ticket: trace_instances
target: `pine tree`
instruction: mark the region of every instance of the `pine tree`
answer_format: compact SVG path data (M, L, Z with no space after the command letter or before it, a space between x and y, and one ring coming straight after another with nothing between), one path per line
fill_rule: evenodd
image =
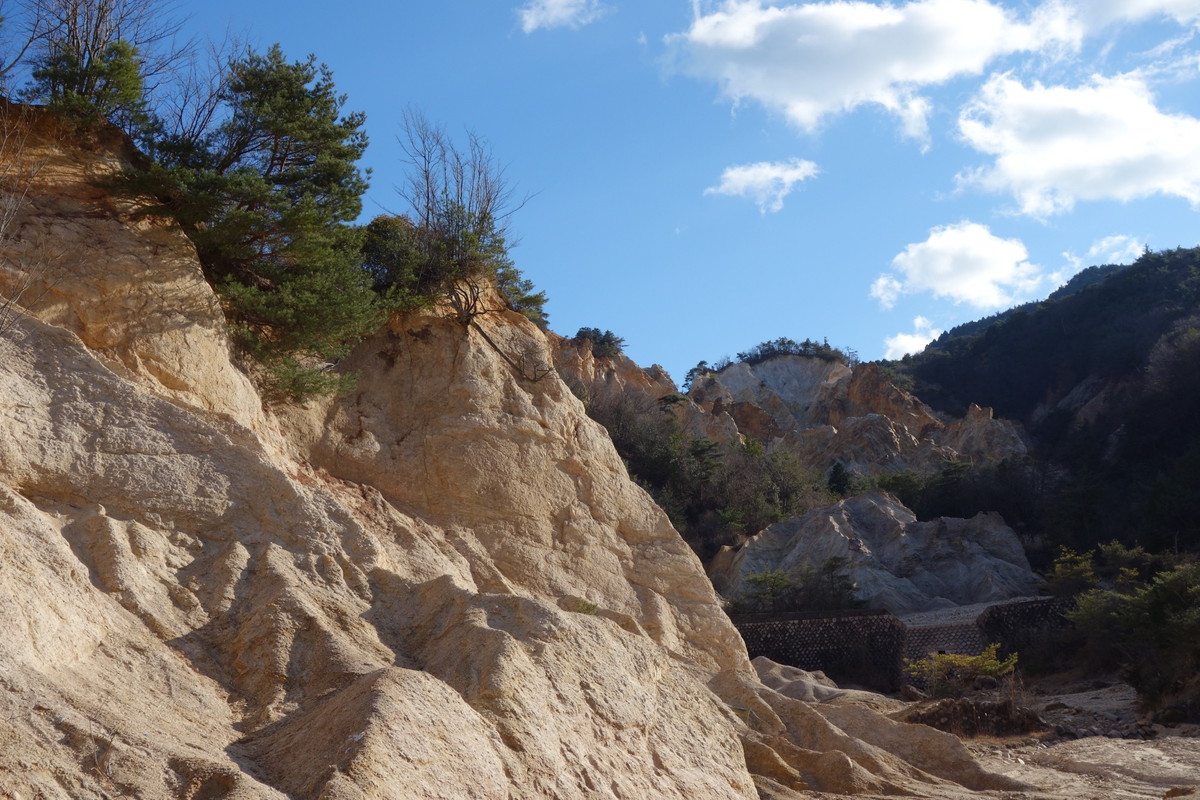
M372 288L372 276L361 268L362 231L350 224L358 216L367 181L356 165L367 144L362 113L341 114L346 97L336 94L330 70L312 57L289 63L277 44L265 54L249 53L229 66L230 77L221 98L225 112L220 123L199 138L159 141L154 151L161 164L151 169L153 179L165 186L169 206L197 246L205 270L229 304L245 346L274 371L279 389L295 396L336 389L339 381L305 365L340 358L351 343L380 324L380 304Z

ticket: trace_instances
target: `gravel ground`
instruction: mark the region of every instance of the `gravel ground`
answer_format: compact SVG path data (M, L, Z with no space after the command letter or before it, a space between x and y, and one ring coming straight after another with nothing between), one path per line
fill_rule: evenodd
M1045 598L1033 597L1023 597L1001 602L988 602L915 613L899 617L904 624L910 627L918 627L953 624L965 624L973 621L989 607L1014 603L1019 603Z

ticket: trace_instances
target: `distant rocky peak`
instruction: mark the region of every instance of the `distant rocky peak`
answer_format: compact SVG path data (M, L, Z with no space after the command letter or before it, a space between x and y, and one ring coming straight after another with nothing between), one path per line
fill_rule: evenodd
M896 385L878 364L860 364L853 368L839 361L810 356L784 354L756 363L737 363L694 381L688 396L709 416L727 416L741 434L759 440L768 448L788 451L825 470L837 463L860 473L905 470L931 471L950 460L992 461L1026 453L1021 430L1012 422L994 419L991 410L974 407L964 420L938 418L926 404Z

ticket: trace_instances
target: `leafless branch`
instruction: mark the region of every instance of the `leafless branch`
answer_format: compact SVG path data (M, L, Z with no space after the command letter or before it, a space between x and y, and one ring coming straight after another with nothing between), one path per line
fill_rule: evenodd
M14 248L13 227L18 215L27 204L29 190L45 163L28 158L26 143L30 128L29 109L6 103L0 107L0 269L5 280L0 280L0 337L4 336L15 324L24 309L34 306L51 287L47 279L53 260L50 247L45 242Z
M25 14L39 26L31 30L39 47L60 49L73 54L83 66L87 66L102 59L108 46L123 40L138 50L146 92L151 95L162 80L170 76L174 64L195 50L193 39L179 39L186 18L180 15L176 0L23 0Z
M152 100L155 111L164 128L166 139L188 142L199 142L217 125L222 103L221 99L230 79L229 65L235 55L246 50L245 42L231 31L220 40L208 40L203 47L194 48L172 64L172 78L164 82Z
M404 112L403 130L398 139L410 168L406 182L396 190L410 204L413 219L418 228L433 232L446 231L457 232L456 226L484 221L500 236L507 235L509 218L526 203L528 198L517 199L506 178L504 166L498 162L487 142L474 132L468 132L466 148L461 150L450 138L443 127L434 124L418 111L408 107Z

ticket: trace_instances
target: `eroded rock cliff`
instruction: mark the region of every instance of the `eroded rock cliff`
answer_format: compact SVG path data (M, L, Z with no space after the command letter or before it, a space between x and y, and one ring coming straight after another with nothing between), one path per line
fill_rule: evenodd
M991 410L973 407L964 419L940 420L923 402L894 385L877 364L862 364L852 369L839 361L799 355L779 355L756 364L738 363L696 379L689 394L697 405L714 417L729 417L739 432L763 442L768 448L785 450L824 470L836 463L861 474L900 470L935 471L950 460L982 462L1023 455L1026 451L1019 428L1009 421L994 419Z
M714 798L793 797L810 790L951 796L1010 783L981 772L952 736L849 711L818 711L761 684L699 563L648 496L630 481L610 442L555 373L541 374L551 355L542 332L516 314L487 314L468 327L434 313L393 319L340 366L359 375L355 393L303 407L268 410L234 363L219 308L184 237L169 224L139 217L135 201L115 201L88 181L120 166L120 151L57 145L37 130L24 153L56 166L40 172L4 243L6 292L43 246L63 251L37 278L46 286L0 336L0 608L6 627L0 650L0 798L35 798Z
M832 557L844 561L846 574L857 586L856 595L873 608L886 609L898 615L947 607L1005 600L1035 594L1039 583L1017 537L997 513L980 514L970 519L942 518L921 522L891 495L874 491L774 524L752 538L740 548L721 552L710 570L715 585L729 597L744 592L746 577L767 571L795 572L806 567L818 567Z

